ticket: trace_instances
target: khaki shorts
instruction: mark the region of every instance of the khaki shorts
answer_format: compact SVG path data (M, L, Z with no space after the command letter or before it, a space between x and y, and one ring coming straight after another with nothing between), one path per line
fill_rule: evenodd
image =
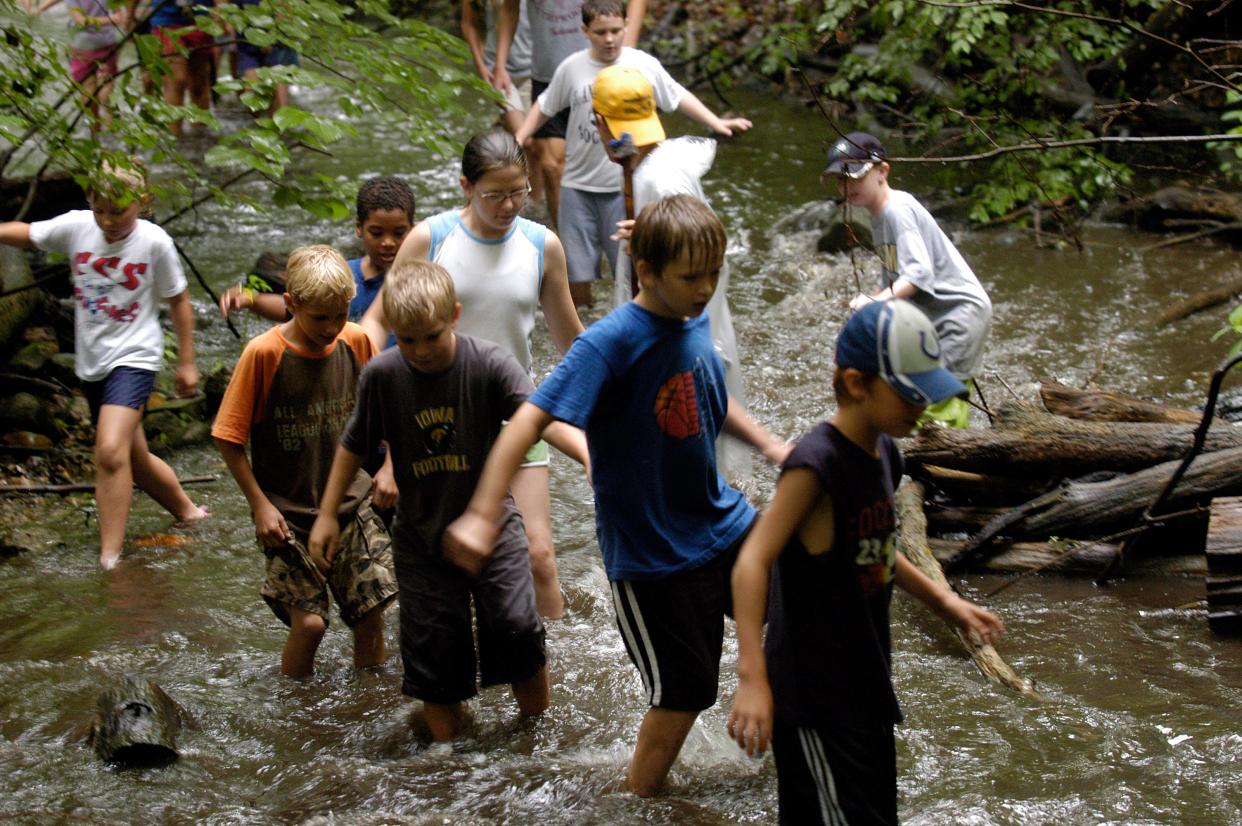
M260 593L274 613L286 626L290 624L290 606L315 614L330 622L328 591L332 592L343 621L351 628L370 611L391 601L397 593L398 588L394 571L390 537L383 524L372 510L369 497L360 506L342 532L339 543L339 551L326 578L314 565L302 538L297 537L277 548L263 548L267 558L267 578Z

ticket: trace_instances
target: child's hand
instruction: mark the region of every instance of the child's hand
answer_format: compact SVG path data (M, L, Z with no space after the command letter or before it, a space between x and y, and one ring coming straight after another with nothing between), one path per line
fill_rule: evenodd
M313 525L307 544L308 551L312 561L319 570L326 575L330 570L339 549L338 547L340 531L339 524L335 516L331 514L320 514Z
M792 451L794 445L788 441L776 440L764 448L762 452L766 460L773 465L778 466L782 466Z
M253 294L240 286L234 286L227 289L220 297L219 306L222 317L227 319L231 312L247 309L253 306Z
M255 509L254 517L256 529L256 535L260 543L265 547L276 547L287 542L292 538L292 534L279 510L267 500L262 505Z
M186 397L194 395L200 379L200 373L195 363L191 361L180 363L176 369L175 380L176 391L179 396Z
M864 294L860 294L851 301L849 306L852 311L856 311L876 301L872 296Z
M461 568L473 576L478 575L492 554L498 530L495 524L468 509L463 515L450 524L443 534L442 543L442 552L445 559Z
M736 132L741 132L748 131L753 125L751 121L745 118L737 117L735 118L727 118L721 119L720 123L722 128L716 129L717 133L727 137L731 136Z
M740 680L727 725L727 732L750 757L760 756L766 750L771 738L773 714L773 701L770 687L765 680Z
M632 231L635 221L632 219L624 219L616 223L617 231L609 237L612 239L621 242L628 242L632 235Z
M392 466L391 452L389 452L383 465L376 472L373 478L373 485L371 495L372 507L378 510L386 510L394 506L396 502L398 491Z
M942 612L946 619L952 623L975 645L993 644L1004 632L1003 622L992 612L953 593L951 598L947 600L942 608Z

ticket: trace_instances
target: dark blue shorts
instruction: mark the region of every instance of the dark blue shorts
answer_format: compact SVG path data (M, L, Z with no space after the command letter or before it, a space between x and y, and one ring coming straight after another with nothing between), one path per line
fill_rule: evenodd
M549 115L549 120L531 136L536 139L553 138L565 140L568 128L569 109L567 108L557 113L543 113ZM532 101L536 100L550 84L531 78L532 85L531 92Z
M275 46L265 49L243 41L238 43L237 58L237 71L242 74L251 69L289 65L301 65L297 52L286 46Z
M121 366L114 369L102 380L83 382L82 388L90 409L92 424L96 424L99 418L100 408L104 405L117 405L141 411L145 409L149 397L153 389L157 373L153 371Z

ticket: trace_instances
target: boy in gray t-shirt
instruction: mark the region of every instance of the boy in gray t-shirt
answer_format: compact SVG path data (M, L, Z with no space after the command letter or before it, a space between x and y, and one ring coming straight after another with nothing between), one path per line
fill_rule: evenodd
M854 206L866 208L871 216L873 240L883 266L883 286L873 294L861 294L850 303L853 311L871 302L904 298L919 306L932 321L939 337L944 366L972 390L992 318L991 300L967 263L927 210L910 193L890 188L887 179L890 169L883 146L873 135L856 131L837 141L830 150L823 178L837 177L844 201ZM964 396L929 406L923 418L962 428L968 427L969 406Z
M489 452L503 425L534 389L529 377L512 356L492 343L454 333L460 311L451 277L439 264L411 260L388 271L382 296L385 314L394 328L397 345L374 358L360 376L354 412L342 433L320 506L320 514L332 514L361 462L384 441L390 453L398 492L397 511L392 531L400 613L400 643L404 672L402 693L423 700L426 722L435 740L452 740L461 730L464 702L476 694L478 685L510 684L522 716L539 715L549 704L543 626L536 610L525 532L511 497L507 502L494 555L476 577L446 561L440 551L442 530L465 511ZM335 556L339 529L336 520L325 516L315 521L308 544L311 558L323 566ZM560 423L547 429L546 440L585 464L587 445L581 432ZM478 627L477 657L471 620L472 601Z

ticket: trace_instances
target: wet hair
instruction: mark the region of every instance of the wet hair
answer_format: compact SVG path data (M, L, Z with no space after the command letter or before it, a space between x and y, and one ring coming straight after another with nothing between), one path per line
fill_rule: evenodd
M688 195L674 195L645 206L635 221L630 242L631 254L635 260L647 262L657 276L662 275L665 268L679 258L683 250L689 250L691 264L717 267L723 264L726 241L724 228L716 214L699 199Z
M356 220L359 225L363 224L373 211L396 209L402 211L410 222L414 223L415 207L415 196L410 187L402 180L394 176L377 176L365 181L359 190L356 200Z
M288 256L285 281L287 293L297 302L304 305L324 305L334 303L348 304L356 294L356 287L353 275L342 255L333 247L325 245L310 245L297 248Z
M620 0L585 0L581 8L582 21L584 26L589 26L594 19L603 16L614 16L624 19L626 15L626 4Z
M475 184L487 172L516 165L529 175L526 155L510 133L501 127L496 127L490 130L474 135L467 143L462 155L461 173L471 184Z
M390 326L397 331L435 321L451 322L458 302L452 277L442 266L433 262L417 259L396 264L386 275L382 297L384 314Z

